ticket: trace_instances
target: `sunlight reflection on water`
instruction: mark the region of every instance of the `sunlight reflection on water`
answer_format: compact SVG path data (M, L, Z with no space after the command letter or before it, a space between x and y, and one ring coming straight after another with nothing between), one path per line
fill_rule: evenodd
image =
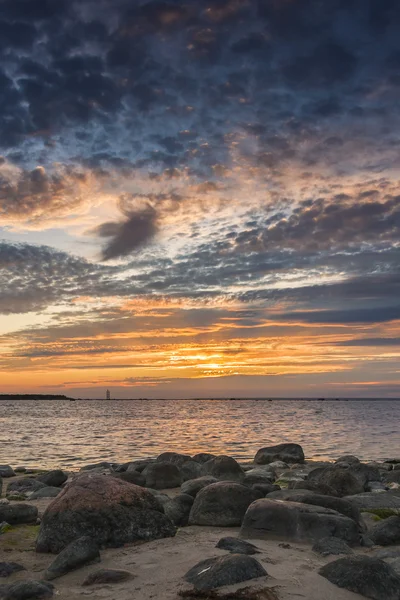
M251 460L260 447L283 442L296 442L303 445L307 459L333 459L342 454L354 454L363 460L382 459L400 455L400 401L330 401L278 400L271 402L256 400L188 400L114 401L98 400L92 401L2 401L0 405L0 463L44 467L61 466L65 468L79 467L86 463L106 460L121 462L156 455L167 450L193 454L206 451L218 454L227 454L242 460Z

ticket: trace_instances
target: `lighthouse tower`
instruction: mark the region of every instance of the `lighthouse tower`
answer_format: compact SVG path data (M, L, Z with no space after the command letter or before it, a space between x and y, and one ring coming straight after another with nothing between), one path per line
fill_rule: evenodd
M107 390L106 393L106 399L109 400L111 399L111 395L109 390Z

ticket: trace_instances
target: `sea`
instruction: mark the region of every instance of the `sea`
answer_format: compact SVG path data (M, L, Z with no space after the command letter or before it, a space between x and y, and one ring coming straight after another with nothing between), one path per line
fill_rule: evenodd
M29 400L1 400L0 405L0 463L31 468L60 468L77 470L84 465L102 461L121 462L156 456L165 451L174 451L193 455L200 452L229 455L241 461L251 461L259 448L285 442L301 443L308 460L333 460L344 454L353 454L365 461L400 458L400 400L387 399L319 400L289 399L192 399L188 400Z

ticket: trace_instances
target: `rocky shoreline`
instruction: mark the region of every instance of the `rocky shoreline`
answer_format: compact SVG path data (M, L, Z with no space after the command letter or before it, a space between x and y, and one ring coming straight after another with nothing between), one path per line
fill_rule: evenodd
M203 453L191 456L168 451L157 457L118 464L104 462L85 466L78 472L68 473L58 469L45 472L32 472L22 467L0 466L0 598L7 600L60 597L77 598L88 595L98 598L166 598L237 598L283 600L298 597L297 587L302 589L301 597L311 600L322 598L336 600L366 597L376 600L400 600L400 459L386 462L361 463L355 456L342 456L333 463L307 462L299 444L282 444L260 449L252 462L239 464L234 458Z

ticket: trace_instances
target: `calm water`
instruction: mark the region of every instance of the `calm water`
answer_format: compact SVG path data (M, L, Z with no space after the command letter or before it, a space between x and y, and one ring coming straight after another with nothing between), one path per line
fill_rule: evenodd
M352 453L365 460L400 457L400 401L393 400L379 401L364 400L338 401L275 400L271 402L260 400L229 400L83 401L42 401L0 401L0 464L8 463L14 466L24 466L78 468L86 463L108 460L119 462L155 455L167 450L192 454L203 451L230 455L243 460L251 459L260 447L282 442L296 442L302 445L308 459L333 459L342 454Z

